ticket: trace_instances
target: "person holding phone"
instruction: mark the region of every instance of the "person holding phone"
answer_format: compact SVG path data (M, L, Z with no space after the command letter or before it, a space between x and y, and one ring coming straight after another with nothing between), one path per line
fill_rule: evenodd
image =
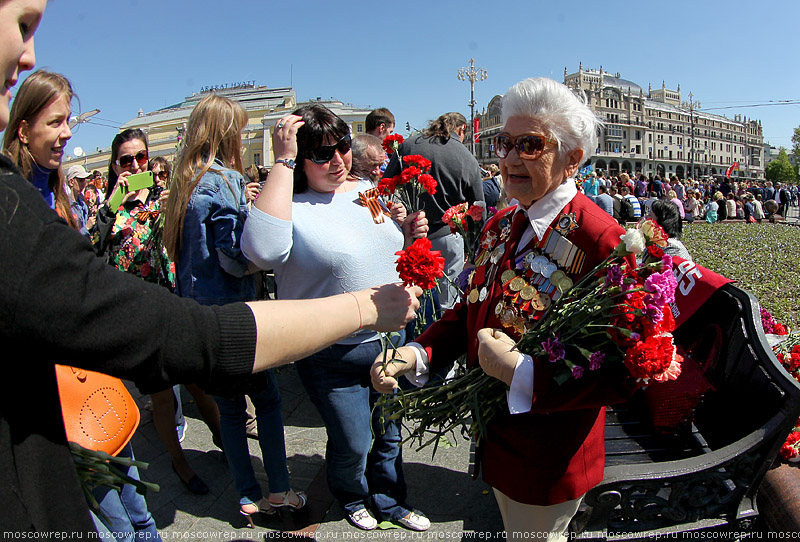
M174 266L159 242L160 232L160 205L158 200L148 202L148 197L153 184L151 175L149 187L142 187L141 177L131 177L148 170L148 148L146 135L139 129L128 129L116 135L112 143L105 203L98 208L97 229L93 238L98 253L105 256L110 264L119 269L149 281L174 289ZM134 183L134 189L129 190L129 183Z

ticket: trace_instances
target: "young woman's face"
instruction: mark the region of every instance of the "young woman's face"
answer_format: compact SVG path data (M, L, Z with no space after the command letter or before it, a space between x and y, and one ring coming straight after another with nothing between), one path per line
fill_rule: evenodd
M352 167L352 149L343 154L337 149L330 161L322 164L315 163L309 159L305 159L303 167L308 181L308 185L312 190L322 193L328 193L333 192L343 184L346 180ZM328 138L322 143L325 145L334 145L338 141Z
M66 143L73 136L68 124L70 115L70 104L67 96L62 95L53 100L35 117L29 121L22 121L19 128L19 140L25 144L36 162L39 166L50 169L55 169L59 167L63 158Z
M6 129L9 118L9 102L11 98L11 88L16 84L21 72L32 69L35 63L34 41L33 36L38 26L46 6L46 0L0 0L0 70L2 70L2 87L0 87L0 130Z

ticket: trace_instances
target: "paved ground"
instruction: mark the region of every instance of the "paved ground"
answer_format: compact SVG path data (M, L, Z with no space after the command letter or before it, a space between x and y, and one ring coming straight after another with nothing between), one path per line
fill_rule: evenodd
M202 422L189 394L183 391L184 411L189 424L183 448L195 470L212 490L208 495L200 496L189 493L171 469L170 460L153 426L151 413L142 408L142 421L133 441L136 458L150 463L148 470L142 472L142 478L160 484L160 491L147 493L149 507L165 540L219 539L224 540L250 540L277 536L289 532L321 540L338 538L407 540L414 539L461 539L464 532L488 534L502 531L502 522L493 495L483 482L473 481L467 472L469 460L469 443L463 440L458 446L439 450L433 460L429 449L417 452L411 444L404 448L405 473L409 490L409 503L427 514L434 525L424 536L401 528L366 532L353 528L344 518L342 509L332 499L325 481L325 430L318 413L305 394L292 365L279 370L278 377L283 399L287 455L293 488L307 490L310 499L307 510L284 514L279 518L256 517L257 530L247 529L247 520L238 513L238 497L227 466L217 448L212 444L210 432ZM252 458L263 488L268 488L256 440L249 439ZM133 387L132 392L143 407L148 397L141 397Z

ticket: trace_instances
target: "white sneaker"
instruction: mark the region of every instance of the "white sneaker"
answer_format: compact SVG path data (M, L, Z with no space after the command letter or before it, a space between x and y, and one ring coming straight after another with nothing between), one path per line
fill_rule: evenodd
M362 508L348 515L348 518L353 525L363 530L373 530L377 528L378 524L377 520L374 518L366 508Z
M425 531L429 529L431 525L430 519L416 512L413 511L405 516L394 521L409 529L416 531Z

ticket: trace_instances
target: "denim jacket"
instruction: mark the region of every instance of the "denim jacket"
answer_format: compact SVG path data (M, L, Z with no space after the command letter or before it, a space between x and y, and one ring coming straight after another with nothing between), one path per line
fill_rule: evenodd
M176 291L180 296L192 298L204 305L222 304L238 301L252 301L256 298L255 283L252 275L246 275L249 262L241 252L240 245L244 225L248 212L244 191L244 178L240 173L227 168L218 160L211 166L215 171L209 170L198 183L189 200L184 220L180 251L176 264L177 283Z

